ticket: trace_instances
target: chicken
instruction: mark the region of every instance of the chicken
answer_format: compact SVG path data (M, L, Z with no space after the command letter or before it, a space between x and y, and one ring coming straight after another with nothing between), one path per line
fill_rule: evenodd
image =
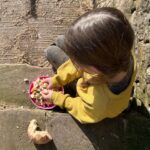
M52 139L51 135L46 131L38 131L37 128L39 127L37 123L37 120L33 119L32 121L31 119L29 126L28 127L28 131L27 129L28 136L30 139L32 141L37 144L45 144L51 141Z

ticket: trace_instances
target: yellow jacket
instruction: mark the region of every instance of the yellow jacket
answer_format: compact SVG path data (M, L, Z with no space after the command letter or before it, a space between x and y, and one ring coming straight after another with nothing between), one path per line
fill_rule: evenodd
M133 85L133 83L135 79L136 72L135 61L134 64L134 69L131 81L127 88L119 94L115 95L117 94L112 93L106 84L96 85L82 88L80 85L83 81L83 77L88 79L92 76L91 75L87 73L83 73L83 75L81 78L81 72L77 71L77 70L72 63L71 60L68 60L58 68L57 73L57 74L52 77L52 86L54 87L58 87L63 86L72 81L78 78L79 78L76 86L77 92L77 97L73 98L68 94L63 94L60 92L53 91L52 96L52 100L55 105L57 105L62 108L66 108L69 113L82 123L94 123L102 120L105 118L111 118L115 117L128 107L128 104Z

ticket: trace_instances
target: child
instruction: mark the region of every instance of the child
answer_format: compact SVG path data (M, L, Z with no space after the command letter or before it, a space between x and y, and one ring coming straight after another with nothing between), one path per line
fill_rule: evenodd
M64 37L62 36L51 46L45 50L47 58L54 68L59 67L56 74L52 77L51 77L43 81L49 83L49 91L46 93L42 93L43 97L47 100L62 108L66 108L67 111L74 117L82 123L93 123L98 122L106 118L112 118L117 116L124 110L128 107L129 100L135 78L136 72L136 67L131 50L133 46L134 40L134 32L131 26L126 18L121 11L114 8L106 7L104 8L99 8L86 13L73 22L73 23L67 31ZM76 97L70 96L70 94L64 94L51 90L52 88L64 86L77 79L76 90ZM61 65L62 61L64 63Z

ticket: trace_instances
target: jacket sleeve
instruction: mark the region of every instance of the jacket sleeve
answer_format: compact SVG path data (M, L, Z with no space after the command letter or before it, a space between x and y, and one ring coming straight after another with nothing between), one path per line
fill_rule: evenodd
M82 73L81 71L77 70L75 66L73 64L70 59L67 61L58 68L57 73L58 74L55 74L52 78L52 86L54 87L58 87L63 86L72 81L80 77Z
M63 94L60 92L53 91L52 98L51 98L54 104L62 108L66 108L67 111L75 118L80 122L83 123L94 123L100 121L99 118L97 118L95 114L96 112L94 111L92 106L81 99L81 97L77 97L73 98L68 94Z

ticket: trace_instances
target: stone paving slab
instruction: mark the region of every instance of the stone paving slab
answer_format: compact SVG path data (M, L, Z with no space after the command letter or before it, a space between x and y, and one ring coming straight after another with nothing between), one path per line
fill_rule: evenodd
M28 79L30 83L33 79L34 79L38 77L40 75L52 75L52 71L51 71L50 67L44 68L27 65L11 64L0 64L0 104L7 105L26 106L30 107L32 106L28 96L28 90L29 84L24 83L24 79Z
M62 150L74 150L78 149L87 150L94 150L94 148L91 143L81 130L74 120L67 114L61 113L54 113L50 111L35 110L21 109L8 109L6 110L1 110L0 113L0 149L3 150L34 150L38 149L45 150L57 150L55 149ZM34 144L28 139L27 134L27 129L29 122L33 118L37 119L38 122L42 130L47 128L50 133L53 137L53 142L43 145L36 145Z
M36 150L36 146L28 139L27 132L27 128L30 120L34 118L37 119L41 127L45 128L45 115L44 111L36 110L26 110L18 109L20 110L15 109L12 109L8 110L1 110L0 113L0 149L3 150Z

